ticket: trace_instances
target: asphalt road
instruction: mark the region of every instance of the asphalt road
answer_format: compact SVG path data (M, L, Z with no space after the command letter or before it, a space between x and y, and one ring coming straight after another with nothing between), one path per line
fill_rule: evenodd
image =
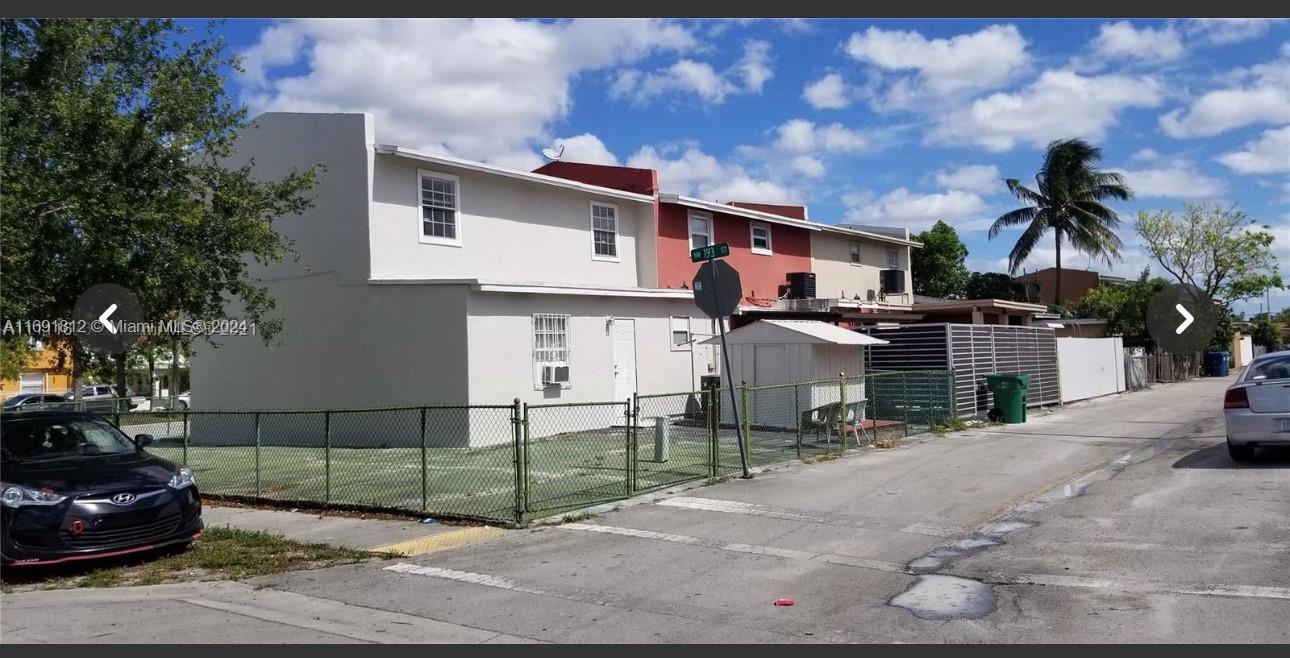
M864 452L829 462L794 465L750 479L697 489L564 525L510 533L485 541L400 560L268 577L250 584L267 588L237 605L200 606L203 600L229 601L231 585L188 587L181 598L192 606L192 626L227 624L230 613L254 618L238 638L321 640L334 636L360 641L416 641L679 642L1286 641L1290 606L1290 573L1283 567L1290 548L1290 454L1264 454L1255 465L1236 467L1222 449L1220 402L1227 380L1199 380L1086 403L1032 418L1026 424L917 440L897 449ZM33 593L4 597L5 641L48 639L50 607L58 606L59 627L71 621L95 642L149 640L147 614L136 587L120 605L140 622L100 630L112 592ZM314 617L287 614L304 604L329 611ZM76 597L93 596L93 606L80 615ZM346 620L322 627L316 618Z

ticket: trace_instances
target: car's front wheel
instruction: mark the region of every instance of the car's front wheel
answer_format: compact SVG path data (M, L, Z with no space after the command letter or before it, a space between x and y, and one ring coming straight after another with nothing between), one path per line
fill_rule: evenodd
M1250 445L1238 445L1234 444L1229 441L1227 445L1230 458L1234 461L1248 461L1253 458L1254 446Z

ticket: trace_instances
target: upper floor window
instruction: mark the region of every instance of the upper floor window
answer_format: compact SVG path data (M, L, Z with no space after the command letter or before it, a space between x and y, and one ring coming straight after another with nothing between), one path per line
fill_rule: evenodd
M854 265L861 265L861 244L857 241L851 241L849 245L849 255L850 263Z
M886 250L887 269L900 269L898 249L889 247Z
M772 254L771 230L770 225L750 223L751 245L751 249L753 253L764 254Z
M419 175L420 183L421 231L420 238L422 242L453 245L461 245L461 229L459 219L459 179L452 175L421 171Z
M617 205L594 202L591 205L591 223L593 242L593 259L618 261L618 247L617 243L618 231Z
M699 214L689 214L689 226L690 248L694 249L707 246L712 243L712 220L710 216Z

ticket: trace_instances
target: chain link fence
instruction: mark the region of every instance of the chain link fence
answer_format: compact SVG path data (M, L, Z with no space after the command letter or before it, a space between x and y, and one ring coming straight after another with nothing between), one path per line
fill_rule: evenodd
M953 375L947 371L873 372L863 377L637 396L622 402L409 407L350 410L231 412L156 409L149 411L95 410L131 436L153 436L148 451L193 469L203 494L288 503L382 509L519 524L532 519L695 481L741 474L740 439L752 468L835 453L887 438L924 432L955 415Z

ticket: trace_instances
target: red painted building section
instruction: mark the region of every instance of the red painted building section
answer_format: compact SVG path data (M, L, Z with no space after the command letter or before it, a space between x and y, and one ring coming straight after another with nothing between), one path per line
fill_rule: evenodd
M751 249L750 223L757 222L748 218L720 213L709 213L713 220L713 243L726 242L730 247L730 254L725 260L739 272L745 298L773 299L780 296L782 287L786 286L788 272L811 272L810 231L780 224L764 224L771 229L772 255L755 254ZM658 208L659 232L657 250L659 286L666 288L690 287L700 264L690 262L689 215L692 210L679 204L661 203Z
M805 206L757 203L730 201L728 205L746 209L754 210L793 219L807 220L807 210Z
M658 190L657 172L651 169L647 169L558 161L554 161L535 169L535 173L646 195L655 195Z

